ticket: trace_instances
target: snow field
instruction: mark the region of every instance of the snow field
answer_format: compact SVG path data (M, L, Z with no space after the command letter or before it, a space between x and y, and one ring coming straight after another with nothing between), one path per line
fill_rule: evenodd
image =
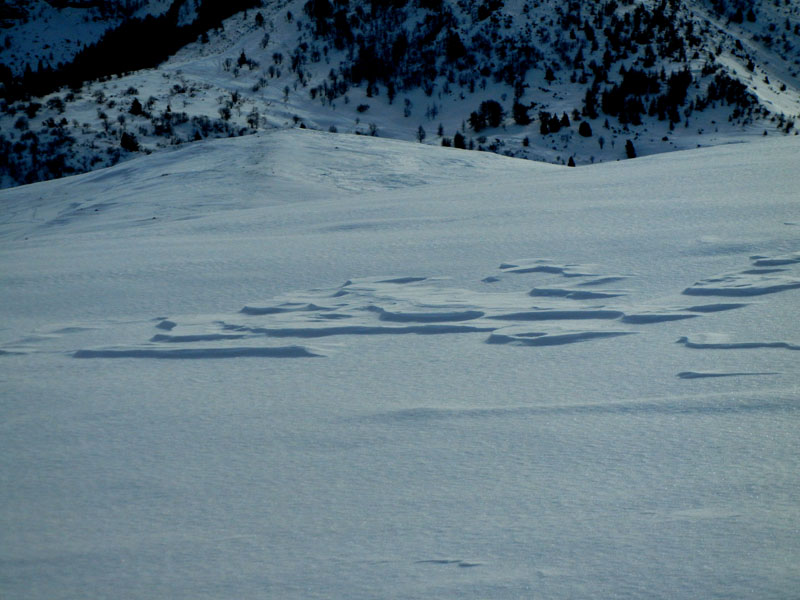
M365 137L288 131L194 145L97 172L0 192L0 477L0 585L4 598L230 598L697 598L787 598L798 588L798 518L798 319L798 253L797 144L793 139L713 148L574 169Z

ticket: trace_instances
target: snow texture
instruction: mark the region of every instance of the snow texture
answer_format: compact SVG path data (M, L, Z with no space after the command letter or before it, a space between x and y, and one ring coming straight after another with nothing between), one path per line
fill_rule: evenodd
M292 130L196 144L139 158L106 170L0 191L0 593L4 600L103 598L457 599L566 598L791 598L799 588L800 382L798 301L800 296L796 138L694 150L574 169L400 141Z

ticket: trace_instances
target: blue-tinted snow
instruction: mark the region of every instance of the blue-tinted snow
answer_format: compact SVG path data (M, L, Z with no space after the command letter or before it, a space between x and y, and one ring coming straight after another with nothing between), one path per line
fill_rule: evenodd
M111 170L0 192L0 588L3 598L612 598L788 598L800 590L798 524L800 388L798 288L770 284L799 277L797 226L796 140L729 146L576 169L564 169L415 144L298 131L204 144L132 161Z

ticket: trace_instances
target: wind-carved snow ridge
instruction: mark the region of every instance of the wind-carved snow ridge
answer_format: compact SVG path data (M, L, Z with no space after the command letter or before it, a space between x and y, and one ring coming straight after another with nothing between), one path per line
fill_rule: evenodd
M800 252L793 252L793 253L772 257L768 257L756 255L750 257L756 267L790 265L796 264L800 263Z
M512 274L510 282L524 284L516 291L478 291L447 286L447 279L412 275L390 275L351 279L336 287L293 292L263 303L245 305L237 313L211 317L194 316L183 319L159 317L146 342L134 346L81 349L72 354L77 358L150 358L179 359L256 357L267 358L298 358L322 356L326 351L299 344L280 345L277 340L307 340L351 336L368 336L480 334L480 340L488 344L541 348L629 336L643 331L642 327L710 316L748 306L746 302L713 302L706 304L655 305L631 300L629 290L602 287L634 276L604 273L597 265L559 263L546 259L528 259L500 264L501 276L482 279L486 284ZM737 273L704 279L683 291L683 295L752 296L800 287L800 281L786 271L800 264L800 253L771 257L751 256L754 265L784 265L777 276L774 269L748 269ZM734 341L724 334L681 335L679 342L690 348L713 349L779 348L798 350L800 345L782 341ZM684 379L771 373L684 371L677 376ZM572 279L574 283L566 288L553 285L553 277ZM29 350L28 346L10 347L5 352Z
M794 350L800 350L800 344L786 341L734 341L730 335L721 333L704 333L691 336L683 336L677 341L689 348L700 349L753 349L770 348Z
M284 358L313 357L318 355L301 346L287 346L285 347L243 347L166 349L154 348L91 350L78 350L73 356L77 358L144 358L167 359L227 358L250 357L279 357Z
M552 261L548 259L537 259L524 259L502 263L499 268L504 272L520 274L531 273L546 273L559 274L565 277L579 277L596 276L596 265L586 265L570 263L565 264Z
M763 295L793 289L800 288L800 278L794 274L788 273L788 268L773 268L777 267L788 267L800 263L800 252L793 253L771 257L757 255L750 257L754 267L737 272L719 275L698 281L683 291L685 295L739 297Z
M170 333L156 333L147 342L137 345L87 349L81 349L73 352L72 357L82 359L109 358L164 359L221 359L254 357L261 358L306 358L322 356L319 353L304 345L266 345L262 343L254 343L247 335L212 331L219 327L216 321L207 322L201 319L188 320L179 324L172 320L160 317L156 319L155 328ZM183 333L172 333L176 328Z
M415 562L418 564L426 564L444 566L456 566L460 568L472 568L481 566L484 563L467 561L460 559L427 559L425 560L419 560Z
M404 334L433 335L467 333L490 333L487 343L515 343L541 346L574 343L597 338L629 334L633 331L610 329L603 321L617 321L623 314L620 310L605 309L601 306L576 307L571 302L575 297L552 296L545 304L533 305L529 292L490 293L446 287L443 280L412 276L383 277L351 279L337 289L317 290L263 307L246 307L241 314L262 317L225 321L224 330L273 337L317 338L344 335L390 335ZM285 311L290 306L316 306L316 311ZM580 322L584 327L562 328L557 322ZM524 324L529 322L544 323L533 330Z
M685 379L717 378L724 377L747 376L757 376L774 375L781 374L778 372L736 372L714 371L685 371L677 374L678 378Z
M586 341L593 339L615 337L633 334L633 331L590 331L534 332L524 329L504 328L490 335L486 343L493 344L505 344L510 343L527 346L554 346Z
M726 274L701 280L683 291L687 295L718 296L750 296L765 295L800 288L800 278L790 270L800 264L800 251L787 254L769 257L758 255L750 257L753 267L738 272ZM739 350L772 349L800 350L800 343L782 340L741 340L728 333L699 333L681 337L676 341L690 349L713 350ZM686 379L743 375L766 375L777 374L772 372L703 372L688 371L677 374L680 377ZM740 304L722 304L690 307L689 310L696 312L707 312L709 307L716 311L738 308Z

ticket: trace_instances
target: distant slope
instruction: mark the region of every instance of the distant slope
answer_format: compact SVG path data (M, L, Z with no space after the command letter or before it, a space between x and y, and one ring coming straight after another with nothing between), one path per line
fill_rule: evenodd
M41 67L55 67L60 63L68 63L86 46L97 42L105 32L129 19L164 14L174 0L7 0L0 15L3 37L0 46L0 61L13 75L21 76L27 68L35 71Z
M800 7L761 1L740 16L737 3L691 0L602 2L594 3L516 0L468 3L445 0L373 1L297 0L265 3L258 11L245 11L206 32L159 67L25 101L2 104L0 149L10 157L0 163L0 178L5 187L113 164L134 154L212 137L237 136L272 127L300 127L387 137L481 150L558 164L584 164L749 139L770 134L796 134L795 122L800 114Z
M63 179L5 190L0 195L4 218L0 232L0 239L19 239L36 236L61 235L66 228L79 231L136 227L152 219L160 223L205 216L222 211L267 207L302 201L349 197L366 193L424 186L428 189L497 178L510 181L542 173L564 171L564 167L473 152L466 152L393 140L293 129L268 131L241 138L204 141L136 158L132 162ZM232 177L236 180L237 193L220 194Z

